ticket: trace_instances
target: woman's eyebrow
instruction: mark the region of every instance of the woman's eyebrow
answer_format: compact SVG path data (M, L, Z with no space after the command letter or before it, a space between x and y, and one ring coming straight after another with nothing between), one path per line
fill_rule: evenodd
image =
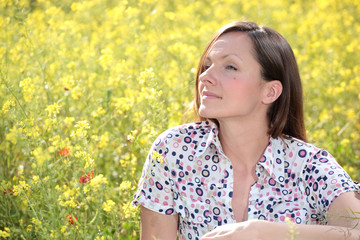
M225 59L225 58L234 56L240 60L243 61L243 60L239 55L232 53L230 54L226 54L220 57L221 59ZM205 60L210 60L211 62L211 56L208 55Z
M222 59L224 59L228 57L233 57L233 56L237 58L242 61L244 60L238 55L233 53L231 54L224 54L226 55L222 56Z

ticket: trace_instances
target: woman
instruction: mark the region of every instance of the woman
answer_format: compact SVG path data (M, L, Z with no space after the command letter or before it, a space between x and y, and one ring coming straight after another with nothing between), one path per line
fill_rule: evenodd
M252 22L242 21L228 24L218 31L208 45L201 58L196 79L195 110L201 122L187 124L169 129L159 136L153 145L143 171L138 190L134 197L133 205L141 204L141 239L176 239L178 231L179 239L286 239L291 231L299 239L359 239L360 233L356 212L360 212L359 199L356 186L347 174L329 153L306 142L303 114L302 89L296 61L290 46L282 36L271 28L259 26ZM290 221L298 225L285 224Z

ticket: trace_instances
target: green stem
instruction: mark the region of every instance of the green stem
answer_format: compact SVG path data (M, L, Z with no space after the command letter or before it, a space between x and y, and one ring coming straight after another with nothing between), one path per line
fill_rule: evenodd
M2 70L0 68L1 78L1 79L7 89L15 99L17 103L20 107L24 116L26 117L24 118L28 118L27 114L26 114L25 110L21 104L20 103L19 99L17 97L10 88L5 80L5 77Z
M27 196L25 192L23 193L28 202L28 203L34 214L37 220L40 221L40 220L35 210L32 205L31 201L30 200ZM42 226L43 225L39 226L43 234L46 235L46 233L43 228Z

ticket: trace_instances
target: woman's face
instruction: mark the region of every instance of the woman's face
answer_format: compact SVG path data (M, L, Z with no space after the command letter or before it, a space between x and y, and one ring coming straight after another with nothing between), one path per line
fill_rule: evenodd
M216 41L206 57L204 64L204 71L199 77L199 92L200 100L199 115L205 118L211 118L219 120L230 118L254 117L260 111L266 111L263 104L261 103L264 93L263 89L266 82L262 79L260 71L261 67L252 54L253 48L253 43L246 33L238 32L230 32L223 35Z

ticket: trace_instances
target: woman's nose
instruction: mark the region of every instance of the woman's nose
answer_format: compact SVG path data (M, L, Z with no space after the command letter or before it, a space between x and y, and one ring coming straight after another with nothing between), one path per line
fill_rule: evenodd
M216 85L216 78L214 72L214 66L212 65L203 72L200 74L199 78L200 82L201 82L206 85Z

